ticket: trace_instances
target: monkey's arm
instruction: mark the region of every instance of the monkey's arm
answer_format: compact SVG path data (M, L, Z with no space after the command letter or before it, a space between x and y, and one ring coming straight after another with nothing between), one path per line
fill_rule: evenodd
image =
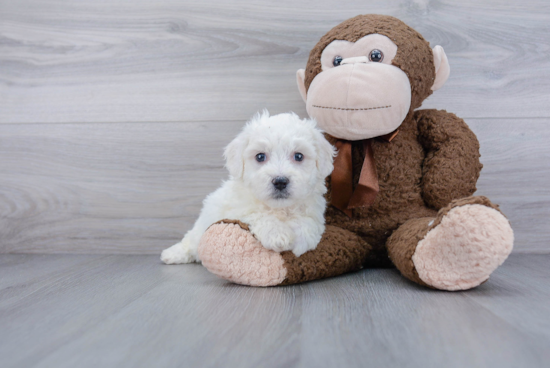
M420 110L415 112L414 118L417 123L419 134L418 138L427 153L423 165L423 178L421 182L424 200L431 208L440 209L453 200L472 195L476 190L476 183L482 168L479 158L479 143L477 138L464 121L455 115L444 110Z

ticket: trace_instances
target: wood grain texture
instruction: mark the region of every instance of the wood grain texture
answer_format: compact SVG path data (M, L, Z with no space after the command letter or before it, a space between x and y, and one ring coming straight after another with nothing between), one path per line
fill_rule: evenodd
M172 367L176 366L227 367L492 367L546 367L550 356L550 327L547 322L550 311L549 255L513 255L484 285L467 292L445 292L426 289L407 281L394 270L367 270L331 279L286 287L254 288L239 286L217 278L199 265L162 266L156 256L0 255L0 280L10 277L0 288L0 366L5 367Z
M274 113L292 110L304 114L305 108L296 88L295 71L305 66L309 51L324 33L342 21L357 14L378 13L396 16L417 29L433 45L440 44L446 49L453 72L446 86L427 101L425 107L445 108L463 117L550 117L550 66L548 55L550 48L550 3L545 0L526 0L521 3L491 0L473 0L461 1L395 0L349 1L336 4L332 1L222 1L138 0L132 1L0 0L0 123L155 122L179 121L242 120L266 106Z
M217 188L226 176L222 156L223 147L237 134L243 122L79 124L0 124L0 252L65 253L156 253L180 239L196 220L205 196ZM516 235L515 252L550 252L550 130L550 119L468 119L468 123L479 138L484 166L478 185L478 194L486 195L500 205L511 221Z
M138 0L132 1L0 0L0 245L0 252L155 253L179 239L195 220L204 197L217 187L226 175L221 158L222 149L254 112L267 106L272 113L293 110L305 117L304 105L295 86L295 70L304 66L310 49L326 31L343 20L363 12L395 15L420 31L433 44L444 46L453 70L448 84L425 103L424 107L444 108L465 118L479 136L485 167L478 185L480 193L501 204L516 230L516 252L550 252L550 174L547 162L550 157L550 63L547 56L550 49L550 3L543 0L527 0L519 4L492 0L475 1L379 0L336 3L329 1L222 1Z
M132 252L143 253L156 252L182 236L182 232L190 228L199 213L204 197L219 186L226 175L222 156L223 148L243 125L239 123L90 124L0 125L0 158L0 169L4 174L0 179L0 230L2 234L1 249L7 251L67 252L88 253Z
M498 204L510 220L515 233L515 251L536 252L550 252L550 146L550 119L510 119L502 120L480 119L470 119L466 121L477 135L481 145L481 161L484 165L477 187L476 194L488 196L493 202Z

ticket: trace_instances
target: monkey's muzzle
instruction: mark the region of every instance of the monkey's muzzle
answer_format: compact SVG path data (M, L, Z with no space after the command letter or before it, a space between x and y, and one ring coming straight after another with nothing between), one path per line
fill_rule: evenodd
M407 75L400 69L392 65L370 62L365 57L358 57L343 60L341 65L322 72L315 77L308 89L307 108L308 114L318 122L319 126L329 134L346 140L359 140L371 138L387 134L398 128L405 118L410 108L411 98L411 87Z

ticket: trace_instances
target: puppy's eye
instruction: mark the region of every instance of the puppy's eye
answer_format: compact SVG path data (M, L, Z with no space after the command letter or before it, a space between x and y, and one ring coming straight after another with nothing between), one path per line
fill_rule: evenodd
M295 153L294 156L295 161L302 161L304 159L304 155L301 153Z
M265 161L267 157L265 153L258 153L255 157L257 162L263 162Z
M379 49L375 49L371 51L369 55L369 60L373 62L382 62L384 56L382 52L383 51L377 50Z
M333 66L335 66L335 67L340 65L343 59L341 56L335 56L335 58L333 60Z

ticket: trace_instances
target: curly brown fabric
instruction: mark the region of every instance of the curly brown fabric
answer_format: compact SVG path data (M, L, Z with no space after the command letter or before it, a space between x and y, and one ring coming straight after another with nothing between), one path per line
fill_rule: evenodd
M418 242L424 238L428 231L428 225L432 218L420 218L409 220L393 233L391 237L388 240L387 247L390 258L401 273L410 280L425 286L429 286L421 280L414 266L412 259Z
M361 269L366 262L370 252L370 246L358 236L343 229L328 225L320 243L314 251L307 252L300 257L296 257L292 252L288 251L281 253L285 263L284 264L287 270L287 278L281 285L292 284L335 276L348 272L355 271Z
M479 161L479 144L476 137L463 120L459 118L454 114L441 110L422 110L415 112L413 118L419 131L418 140L427 152L423 165L423 172L421 185L423 190L422 194L425 201L430 207L437 209L442 208L454 199L465 197L470 195L476 191L476 184L483 166Z

